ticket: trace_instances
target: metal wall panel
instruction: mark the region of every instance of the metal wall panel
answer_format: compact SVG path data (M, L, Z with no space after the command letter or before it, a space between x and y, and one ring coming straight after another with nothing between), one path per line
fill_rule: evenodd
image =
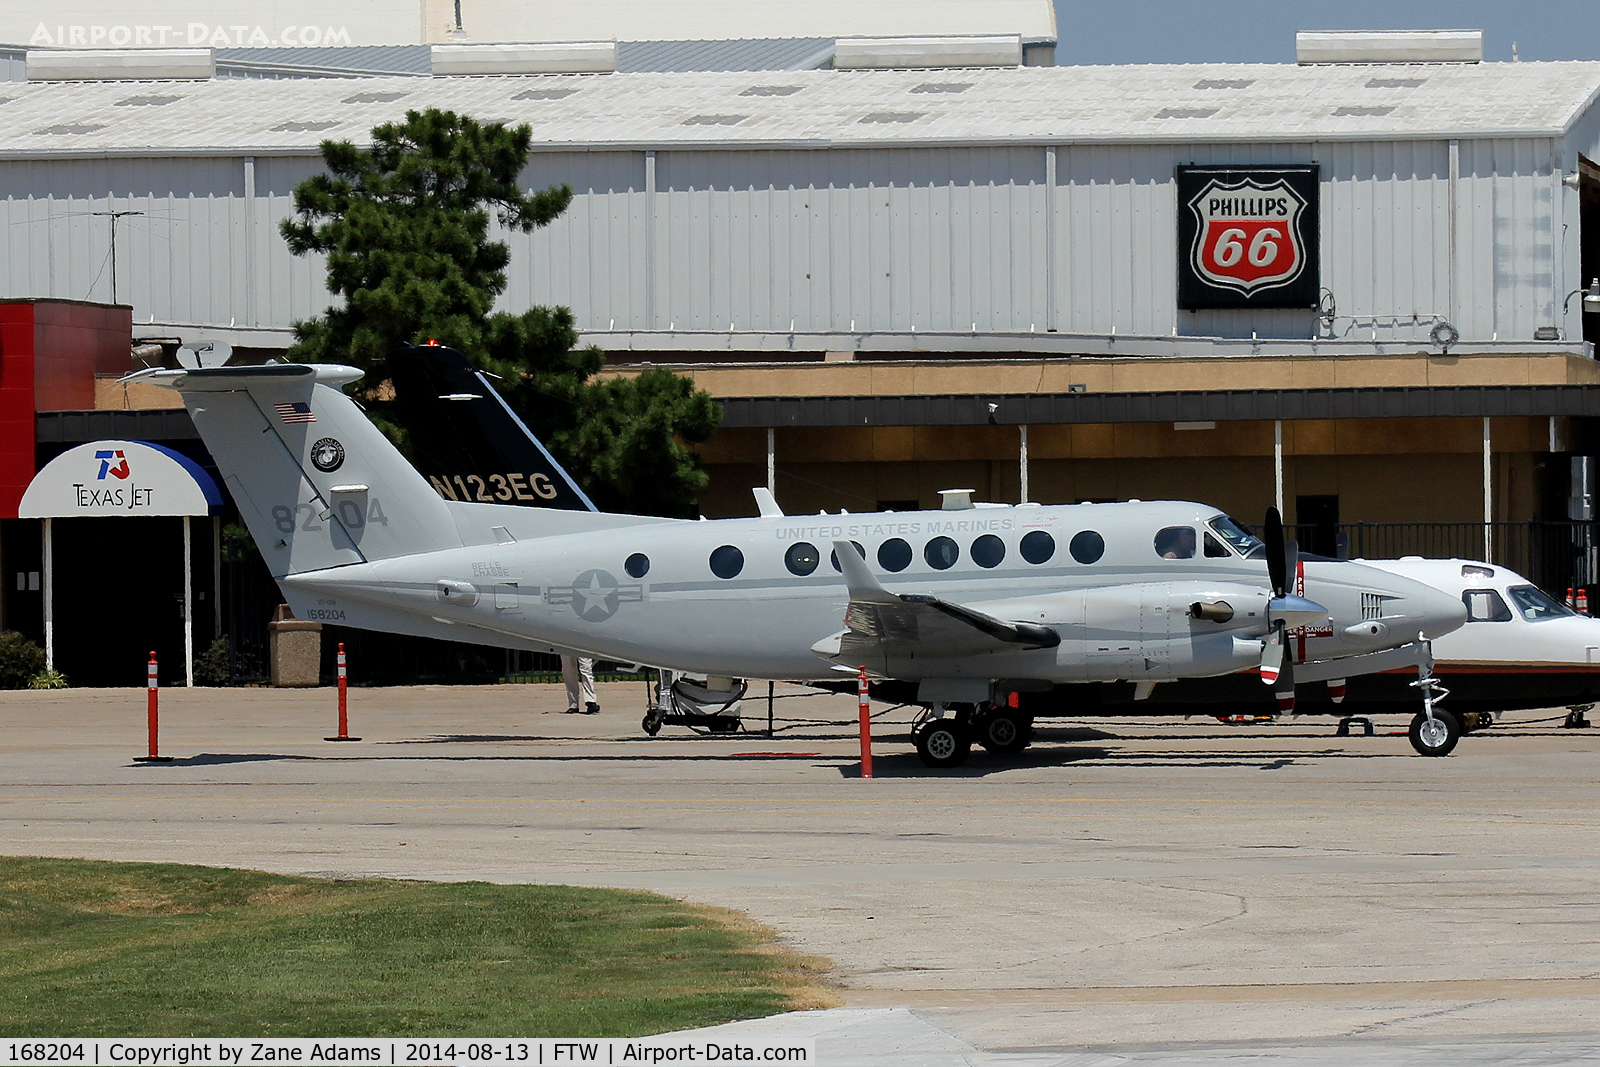
M890 329L1023 330L1045 321L1045 204L1043 153L1037 148L760 152L675 152L658 155L656 312L653 327L704 330L871 330Z
M529 189L569 183L576 194L565 216L532 234L506 234L513 258L500 306L513 311L551 302L572 307L580 328L722 331L1043 331L1052 318L1062 333L1425 341L1432 325L1450 316L1465 339L1532 339L1537 327L1556 324L1576 241L1555 223L1562 195L1557 147L1549 138L1461 141L1451 268L1450 144L1439 140L1285 145L1062 146L1056 153L1056 183L1048 189L1042 147L658 152L652 196L643 151L537 152L523 176ZM8 237L0 259L0 294L110 300L108 209L144 211L118 223L118 298L135 306L135 321L278 327L321 312L330 302L320 258L290 256L277 227L292 210L292 188L322 166L315 156L66 160L0 161L0 220ZM1322 281L1338 309L1330 331L1311 310L1186 312L1176 309L1175 168L1179 163L1311 163L1322 165Z

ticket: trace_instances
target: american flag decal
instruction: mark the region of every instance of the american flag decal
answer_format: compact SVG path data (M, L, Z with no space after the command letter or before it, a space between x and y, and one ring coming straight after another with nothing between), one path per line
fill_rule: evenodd
M281 420L286 423L293 424L311 423L317 421L307 402L276 403L275 408Z

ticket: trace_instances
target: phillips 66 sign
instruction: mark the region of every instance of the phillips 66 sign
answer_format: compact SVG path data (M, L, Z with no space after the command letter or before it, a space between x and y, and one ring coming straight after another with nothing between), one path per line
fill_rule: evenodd
M1255 307L1266 308L1308 308L1316 306L1319 290L1318 253L1318 167L1314 164L1295 166L1179 166L1176 173L1179 202L1178 229L1178 304L1183 309Z

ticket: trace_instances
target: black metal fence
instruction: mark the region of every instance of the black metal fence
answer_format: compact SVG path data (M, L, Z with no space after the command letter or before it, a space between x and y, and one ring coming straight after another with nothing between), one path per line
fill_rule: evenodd
M1299 541L1303 551L1346 558L1393 559L1408 556L1480 560L1513 569L1556 597L1564 598L1568 588L1593 588L1597 583L1597 551L1600 547L1600 523L1559 521L1479 523L1350 523L1285 527Z

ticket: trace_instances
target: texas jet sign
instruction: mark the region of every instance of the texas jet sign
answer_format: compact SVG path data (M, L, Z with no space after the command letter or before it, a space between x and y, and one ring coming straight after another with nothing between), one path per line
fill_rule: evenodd
M191 459L163 446L138 441L110 440L79 445L57 456L35 475L23 497L18 510L21 518L190 516L221 513L223 503L220 491L208 473Z
M1318 166L1178 167L1176 174L1179 199L1178 234L1178 304L1183 309L1257 307L1266 308L1315 308L1319 291L1318 250Z

